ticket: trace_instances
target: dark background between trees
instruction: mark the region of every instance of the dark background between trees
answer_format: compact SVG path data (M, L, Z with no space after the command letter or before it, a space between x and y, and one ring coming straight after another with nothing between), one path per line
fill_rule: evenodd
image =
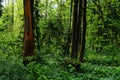
M120 49L120 8L119 10L120 4L120 0L4 0L0 0L0 79L3 80L120 80Z

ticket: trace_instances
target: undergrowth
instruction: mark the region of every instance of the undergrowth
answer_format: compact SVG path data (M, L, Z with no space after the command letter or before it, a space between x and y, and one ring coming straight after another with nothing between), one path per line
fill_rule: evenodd
M75 70L74 66L70 65L64 66L65 64L65 63L60 56L57 55L53 55L49 54L43 55L41 60L37 61L30 62L27 66L24 66L22 63L22 57L19 55L13 54L15 55L11 55L0 53L0 80L120 80L120 67L113 66L109 66L97 64L94 64L90 62L87 62L81 63L80 68L80 70L78 71ZM60 64L63 63L64 63L64 64Z

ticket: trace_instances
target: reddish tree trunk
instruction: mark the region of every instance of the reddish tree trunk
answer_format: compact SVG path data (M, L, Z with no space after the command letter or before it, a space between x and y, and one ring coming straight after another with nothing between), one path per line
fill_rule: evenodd
M24 58L24 59L23 63L26 64L30 62L26 59L25 60L26 57L34 55L34 45L35 47L34 38L33 25L33 4L34 0L24 0L24 17L25 21L24 30L24 56L23 54Z

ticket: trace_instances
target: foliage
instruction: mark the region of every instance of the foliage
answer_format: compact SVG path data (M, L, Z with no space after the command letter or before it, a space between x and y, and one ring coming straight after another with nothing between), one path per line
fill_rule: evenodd
M73 69L69 64L69 66L65 68L58 64L61 63L56 60L56 56L52 56L50 59L51 55L44 55L42 59L44 61L42 62L37 62L35 61L30 63L26 66L25 67L22 63L22 59L20 55L10 55L1 53L0 56L0 64L1 62L0 69L0 79L3 80L21 80L42 80L40 79L45 80L89 80L87 79L95 80L108 80L110 79L115 80L119 80L120 78L120 67L110 66L105 66L97 64L86 63L82 63L81 66L80 71L76 71L78 72L71 70Z
M120 26L117 24L120 24L118 17L119 17L119 12L118 8L120 3L119 0L117 3L115 0L103 1L98 0L94 1L95 0L88 2L88 11L87 9L88 13L88 17L87 22L88 20L87 36L87 43L86 43L89 49L90 48L92 50L96 51L97 53L102 52L102 53L107 51L112 52L110 51L114 48L113 47L117 50L115 51L119 51L120 49L118 43L119 45L119 38L120 32L119 34Z
M120 19L119 21L120 13L120 2L119 0L88 0L87 7L87 29L86 44L86 48L84 60L84 63L79 63L69 58L69 52L68 55L64 55L64 52L67 47L66 46L68 35L70 35L72 30L70 26L71 26L70 19L71 12L70 9L71 0L42 0L39 1L39 5L37 7L35 6L39 12L37 24L39 28L40 36L40 50L35 49L35 55L33 61L28 64L27 66L23 65L23 56L22 58L23 49L22 51L23 45L23 29L24 25L23 10L23 1L21 0L15 0L14 7L14 11L12 11L13 6L11 3L2 7L2 15L0 18L0 80L120 80L120 58L119 60L120 54L120 31L119 33L120 27ZM93 2L94 1L99 5L100 5L100 8ZM101 16L101 15L100 10L102 10L103 16ZM75 66L79 64L80 64L77 68ZM1 4L0 6L0 13L1 11ZM48 1L48 3L44 2ZM14 16L13 18L13 14L14 12ZM12 20L14 20L13 24ZM36 38L35 41L37 40Z

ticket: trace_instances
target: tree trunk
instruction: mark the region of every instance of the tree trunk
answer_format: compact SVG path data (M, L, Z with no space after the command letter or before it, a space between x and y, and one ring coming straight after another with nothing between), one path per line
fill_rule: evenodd
M77 60L79 61L80 54L81 48L81 41L82 43L81 38L81 34L82 30L81 25L82 13L82 7L83 3L82 5L83 0L79 0L79 3L78 8L79 6L78 11L79 9L78 14L78 23L77 21L78 25L77 23L78 31L77 29L78 34L77 32L78 36L78 53Z
M74 7L73 12L74 10L73 14L73 18L72 31L72 40L71 53L71 58L76 58L77 57L78 49L78 45L77 47L78 42L77 33L77 22L76 24L77 20L78 15L77 17L78 13L78 0L74 0Z
M8 1L8 6L10 2L9 1L9 0Z
M26 57L34 55L34 49L35 45L34 40L33 24L33 8L34 0L24 0L24 17L25 21L24 32L24 56L23 54L24 58L23 63L26 64L30 63L29 62L29 61Z
M3 8L2 4L2 0L0 0L0 18L2 15L2 6Z
M71 37L71 29L72 17L72 8L73 4L72 6L73 0L71 0L70 11L70 17L69 15L70 23L69 21L70 25L70 26L68 30L67 39L65 46L66 47L64 51L64 55L68 55L70 53L70 49Z
M12 0L12 23L14 27L14 0Z
M83 61L85 50L85 43L86 31L86 8L87 0L83 0L83 9L82 13L83 11L82 16L82 41L81 46L80 59L79 57L80 62L84 62Z
M39 6L39 1L37 0L35 0L35 26L36 38L36 42L37 42L36 46L39 51L40 49L40 29L38 25L39 21L39 17L40 17L38 8Z
M73 24L72 28L73 26L72 39L72 46L71 53L72 51L71 56L71 58L76 58L79 62L79 58L81 49L81 41L82 43L81 38L81 25L82 11L82 1L84 0L75 0L74 2L74 6L73 19Z
M48 0L46 0L46 14L45 12L46 19L47 21L48 15Z

